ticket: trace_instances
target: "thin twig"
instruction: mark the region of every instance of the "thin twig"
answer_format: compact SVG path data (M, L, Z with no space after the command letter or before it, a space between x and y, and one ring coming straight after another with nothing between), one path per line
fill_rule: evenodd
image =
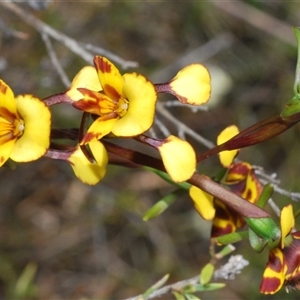
M206 43L191 51L180 56L176 61L169 65L152 74L151 79L156 82L160 82L165 80L171 74L175 75L179 70L189 64L196 63L202 63L206 61L223 50L233 45L234 39L233 35L229 32L225 32L217 36Z
M159 129L164 136L164 137L168 137L170 135L170 131L168 129L162 121L160 121L160 119L156 117L154 121L155 124Z
M52 43L49 37L46 33L42 32L41 35L44 42L45 43L48 54L53 65L58 74L59 75L62 82L65 86L66 88L69 87L71 82L68 77L60 63L56 54L53 48Z
M289 197L292 200L298 202L300 199L300 193L295 192L291 192L284 189L279 186L280 182L280 180L276 179L276 174L273 174L269 175L264 172L263 168L255 166L255 174L259 176L260 182L263 184L272 183L275 192L276 192L279 194Z
M198 106L188 104L184 103L181 102L176 99L177 100L170 100L163 102L163 105L166 107L180 107L189 108L193 113L197 113L199 111L208 111L208 107L204 105Z
M82 43L80 43L66 35L54 29L31 14L27 11L25 11L14 3L0 1L0 5L11 11L20 17L20 18L33 27L42 34L46 34L56 40L60 42L72 51L83 59L89 64L92 64L93 59L94 55L86 50L82 47ZM110 52L106 50L106 55L109 55L112 60L117 59L117 62L123 66L127 67L134 62L124 60Z
M155 291L145 298L141 295L134 297L125 299L128 300L139 300L143 299L144 300L148 300L152 299L157 298L170 293L173 291L179 290L186 286L191 285L193 285L199 282L199 275L196 276L189 279L183 280L163 287Z
M83 47L87 50L91 51L98 55L102 55L116 62L117 63L125 70L129 68L136 68L139 66L138 62L132 61L128 61L107 50L97 46L90 44L82 44L82 48Z
M24 10L15 4L10 2L2 2L1 0L0 5L8 9L17 15L23 20L30 25L35 28L38 32L47 34L49 36L60 42L87 62L91 64L93 59L93 55L81 47L77 41L58 31L54 29L34 16L28 12Z
M4 21L0 18L0 30L2 30L6 36L12 36L17 38L22 39L24 40L28 38L28 34L27 34L23 32L17 31L12 29L7 26L6 25Z
M268 14L244 2L240 1L226 1L226 4L222 1L211 1L210 3L219 9L220 9L235 17L240 19L265 32L277 39L281 40L281 41L293 46L297 46L296 45L295 39L291 30L292 26L283 22Z
M176 124L178 128L181 128L185 133L193 138L209 149L214 147L214 143L206 139L197 133L185 124L183 123L172 115L168 110L166 110L163 104L158 102L157 105L158 112L174 124Z

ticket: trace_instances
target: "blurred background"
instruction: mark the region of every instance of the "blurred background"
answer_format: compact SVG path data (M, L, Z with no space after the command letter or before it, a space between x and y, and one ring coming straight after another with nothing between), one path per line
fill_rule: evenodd
M195 211L188 195L182 197L161 216L147 223L142 220L143 213L173 188L155 175L139 170L132 170L109 165L107 177L95 187L86 186L77 179L68 165L45 158L29 164L20 164L13 170L4 167L0 169L0 299L123 299L135 296L143 292L166 273L170 274L170 283L196 276L209 259L209 237L211 224L202 220ZM243 129L260 120L277 115L292 96L297 53L292 27L300 25L300 6L298 2L240 1L233 2L205 1L186 2L176 1L105 1L93 2L49 1L39 2L30 1L18 5L25 11L79 42L101 47L125 59L139 63L136 68L122 71L137 71L157 83L167 81L188 63L199 62L207 66L212 75L213 95L207 111L192 112L189 108L171 107L169 112L205 138L215 143L218 133L228 125L235 124ZM17 93L32 93L42 98L66 90L51 62L44 43L38 32L5 7L0 6L0 77ZM270 141L241 151L238 158L262 167L269 174L276 173L283 189L300 193L299 182L300 165L299 154L299 125ZM234 281L229 281L223 290L199 294L201 299L299 299L299 291L287 295L284 290L273 296L263 296L258 291L267 258L267 251L257 255L246 242L238 244L234 254L242 254L250 263ZM52 42L60 62L70 79L87 63L59 42ZM55 126L71 127L79 124L78 114L65 105L53 108ZM218 157L212 157L199 165L198 171L213 177L219 168ZM291 200L276 193L273 198L280 208ZM187 137L199 152L207 150L199 142ZM172 133L177 134L176 127L160 117ZM171 96L164 96L161 101L173 100ZM161 299L172 299L170 295ZM295 210L300 204L294 203ZM30 286L25 292L24 286Z

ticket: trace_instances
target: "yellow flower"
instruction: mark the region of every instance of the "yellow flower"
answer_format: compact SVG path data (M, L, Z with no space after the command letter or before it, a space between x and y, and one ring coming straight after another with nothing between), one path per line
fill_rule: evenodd
M178 72L175 77L166 83L160 84L155 84L157 92L162 93L168 93L172 94L177 97L180 102L194 105L198 105L205 104L209 100L211 92L211 82L210 75L207 69L203 65L199 64L192 64L187 66Z
M159 152L161 156L165 167L172 180L176 182L182 182L188 180L192 176L196 169L196 156L193 148L188 142L181 139L172 135L167 138L157 147Z
M239 133L237 126L233 125L226 127L218 136L217 139L217 145L219 145L227 141ZM224 151L219 153L219 158L222 165L227 168L231 165L238 152L238 150L232 150L230 151Z
M208 194L195 186L191 186L189 193L194 203L196 209L205 220L213 220L211 236L215 237L234 232L245 225L244 219L234 211L219 200ZM229 167L225 176L221 183L223 185L233 192L251 203L255 203L258 199L262 190L261 185L255 175L251 165L244 162L239 162L233 164Z
M0 167L10 158L17 162L26 162L36 160L45 154L49 146L50 142L51 114L48 107L39 99L31 95L21 95L15 98L13 93L9 86L0 79Z
M95 77L93 72L89 70L93 89L90 89L88 83L88 77L80 76L74 77L73 86L69 92L71 96L75 86L81 86L85 83L85 87L80 87L76 89L83 95L83 99L78 100L78 95L73 96L75 101L72 105L81 110L99 116L92 124L80 144L86 144L91 141L99 139L111 132L117 136L129 137L138 135L148 130L152 125L154 118L157 95L153 84L140 74L134 73L127 73L122 76L114 65L104 57L96 56L94 59L94 63L102 90L95 91ZM84 78L83 82L81 78Z
M105 176L106 172L106 167L108 163L108 156L106 150L104 146L101 142L97 141L93 141L88 144L95 160L93 162L89 161L85 154L82 151L79 144L69 157L68 160L75 174L81 181L90 185L95 185Z
M292 289L296 289L300 290L300 264L299 266L300 258L300 231L291 232L295 224L295 219L293 213L293 209L291 203L282 209L280 217L281 239L280 237L279 245L269 252L269 259L263 275L263 279L260 288L260 292L266 294L273 294L277 292L285 285L288 293Z
M102 87L99 80L96 69L94 67L90 66L84 66L78 73L74 78L69 89L66 93L68 97L75 101L82 99L82 93L79 92L78 88L85 88L94 91L101 91Z
M191 186L189 193L194 203L196 209L205 220L213 220L211 236L215 237L234 232L245 225L244 219L234 211L219 200L208 194L195 186ZM251 165L245 162L232 163L239 150L234 150L230 151L225 151L220 153L219 156L221 164L228 170L220 183L233 192L251 203L255 203L258 199L262 190L261 185L258 180ZM239 132L235 124L224 129L219 135L217 139L217 143L218 145L228 140Z

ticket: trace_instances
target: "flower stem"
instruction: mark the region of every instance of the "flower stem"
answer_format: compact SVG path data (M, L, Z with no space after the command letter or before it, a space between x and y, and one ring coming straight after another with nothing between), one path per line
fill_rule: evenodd
M294 86L294 93L297 98L299 98L300 96L300 27L294 27L293 29L295 37L296 37L297 43L297 47L298 51L296 68Z

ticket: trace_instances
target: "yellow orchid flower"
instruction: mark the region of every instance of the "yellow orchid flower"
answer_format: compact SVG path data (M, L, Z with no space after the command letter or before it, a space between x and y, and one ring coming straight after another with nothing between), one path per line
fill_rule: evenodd
M244 219L234 211L219 200L208 194L197 187L191 186L189 194L193 201L196 209L204 220L213 220L211 236L215 237L234 232L245 225ZM258 199L262 190L261 185L258 180L251 165L245 162L240 162L234 163L233 161L239 150L232 150L219 153L219 158L221 163L227 170L226 174L220 183L235 193L251 203L255 203ZM235 125L231 125L223 130L219 135L217 139L217 145L221 144L237 134L239 131Z
M211 80L210 75L206 67L200 64L192 64L185 67L177 73L175 77L166 83L159 84L155 84L157 92L162 93L168 93L172 94L177 97L180 102L187 104L196 105L200 105L204 104L209 100L211 93Z
M83 182L90 185L95 185L104 177L106 173L106 169L108 162L108 156L105 148L103 144L99 141L91 141L88 145L95 160L94 162L89 161L85 154L82 151L79 144L69 157L68 160L76 176Z
M50 142L51 114L48 107L39 99L31 95L21 95L15 98L13 92L7 84L0 80L0 167L10 158L17 162L26 162L36 160L45 154L49 146Z
M284 284L286 287L286 291L288 292L293 289L297 289L300 290L300 286L299 282L300 278L300 267L299 263L300 259L300 231L291 232L295 224L295 219L293 213L293 209L291 203L282 209L280 219L281 237L278 246L269 252L269 257L260 288L260 292L264 294L273 294L279 291Z
M98 91L98 92L102 90L102 87L99 80L96 69L94 67L90 66L84 66L78 73L74 78L72 82L70 87L66 93L68 97L75 101L82 99L82 93L79 92L78 88L85 88L94 91Z
M100 88L102 89L94 90L99 87L95 86L95 73L90 69L83 71L87 74L89 72L89 77L85 77L80 74L74 79L72 88L67 93L76 100L72 105L76 108L99 116L92 124L80 144L86 144L91 141L99 139L111 132L117 136L129 137L138 135L148 130L152 125L154 118L157 96L154 85L143 76L136 73L127 73L122 76L116 67L107 59L97 55L94 59L94 64L97 72ZM78 86L77 90L82 94L81 100L78 100L78 94L75 94L74 88ZM92 89L89 88L88 79L90 77ZM79 86L86 85L83 87Z

